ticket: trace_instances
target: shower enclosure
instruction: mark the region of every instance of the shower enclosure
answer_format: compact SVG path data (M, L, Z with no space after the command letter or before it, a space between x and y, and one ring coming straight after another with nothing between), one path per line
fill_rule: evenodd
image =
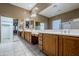
M0 16L0 42L3 43L7 43L13 41L13 19L8 17Z

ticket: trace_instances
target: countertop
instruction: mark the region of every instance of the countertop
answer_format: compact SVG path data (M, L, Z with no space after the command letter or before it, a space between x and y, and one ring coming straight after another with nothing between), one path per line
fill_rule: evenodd
M79 30L46 30L40 33L44 33L53 34L59 35L63 35L70 36L74 36L79 37Z
M25 30L27 33L27 31L32 32L32 34L38 35L40 33L45 33L52 34L61 35L74 36L79 37L79 30L77 29L72 29L74 30L71 29L67 30L69 29L66 29L62 30Z

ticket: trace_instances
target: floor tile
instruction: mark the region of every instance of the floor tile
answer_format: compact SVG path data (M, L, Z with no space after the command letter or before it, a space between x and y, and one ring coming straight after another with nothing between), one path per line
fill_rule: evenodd
M40 51L38 47L38 45L34 45L30 44L23 39L19 37L16 35L15 34L13 42L5 43L1 43L0 46L0 56L46 56L41 52Z

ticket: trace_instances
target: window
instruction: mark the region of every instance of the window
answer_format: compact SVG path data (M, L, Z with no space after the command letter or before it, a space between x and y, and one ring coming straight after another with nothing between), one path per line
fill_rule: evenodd
M52 22L52 29L55 30L59 30L61 27L61 20L55 20L53 21Z

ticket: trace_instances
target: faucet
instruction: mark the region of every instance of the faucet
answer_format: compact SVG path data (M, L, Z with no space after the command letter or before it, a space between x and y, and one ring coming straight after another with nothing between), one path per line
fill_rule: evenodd
M65 33L69 34L71 32L69 31L71 30L68 29L64 30L64 32Z

